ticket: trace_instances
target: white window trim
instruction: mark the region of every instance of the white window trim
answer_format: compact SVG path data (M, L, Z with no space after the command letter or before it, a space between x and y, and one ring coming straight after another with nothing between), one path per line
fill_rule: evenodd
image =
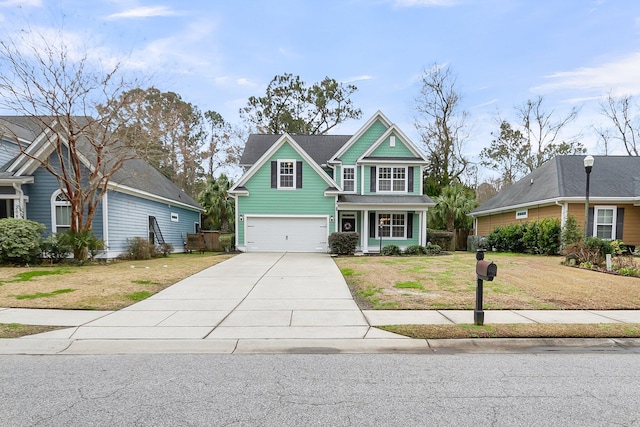
M342 186L344 191L350 193L357 193L356 166L349 165L347 166L343 166L342 169ZM353 171L353 190L350 191L344 190L345 186L345 181L347 181L347 179L345 179L345 173L346 169L349 169Z
M407 194L408 184L408 166L385 165L383 166L378 166L376 169L376 191L380 193L386 193ZM380 190L380 173L383 168L391 168L391 190ZM393 169L404 169L404 190L400 191L394 191L393 188L394 179L393 176ZM400 181L399 179L395 181Z
M292 159L277 159L277 190L296 190L296 160ZM281 186L281 163L292 163L293 167L292 180L292 186L290 187ZM287 176L289 175L284 175Z
M528 209L523 209L525 210L520 210L516 211L515 215L516 219L524 219L528 218Z
M58 233L57 229L58 227L57 223L56 206L71 206L70 202L65 202L57 201L56 198L61 194L63 194L62 190L55 190L51 197L51 227L52 233ZM71 228L71 224L69 224L69 229Z
M392 231L390 228L390 236L384 236L383 239L392 240L407 240L407 226L408 216L407 212L376 212L376 239L380 239L380 226L379 228L380 220L380 215L390 215L391 217L394 215L403 215L404 219L403 233L403 237L396 237L392 236Z
M598 236L597 231L598 224L597 220L598 216L598 210L612 210L612 220L611 239L604 238L603 240L615 240L617 233L616 227L617 221L617 206L594 206L593 221L593 225L592 236L596 237ZM608 224L600 224L603 225L610 225Z

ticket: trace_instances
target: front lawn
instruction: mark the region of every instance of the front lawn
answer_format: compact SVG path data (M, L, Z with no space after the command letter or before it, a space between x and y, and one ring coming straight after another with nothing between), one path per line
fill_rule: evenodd
M172 254L166 257L143 261L115 261L77 266L63 265L28 267L0 267L0 307L22 308L117 310L126 307L208 267L228 259L234 255L205 253L207 254Z
M604 273L560 265L564 257L538 256L489 252L485 260L495 262L498 267L497 276L494 281L484 281L484 309L548 309L552 310L573 309L597 310L624 309L640 309L640 279ZM475 253L457 252L451 254L436 256L402 257L369 256L355 257L339 257L334 260L342 272L358 304L364 309L405 309L422 310L445 309L474 309L476 292Z

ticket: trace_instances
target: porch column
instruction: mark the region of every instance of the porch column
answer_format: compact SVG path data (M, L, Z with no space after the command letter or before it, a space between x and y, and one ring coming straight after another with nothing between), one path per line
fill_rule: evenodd
M364 216L362 220L362 224L363 224L362 228L361 237L361 248L363 253L368 253L368 249L369 219L369 212L368 210L364 210Z
M13 187L18 197L17 199L14 199L14 208L13 217L23 219L25 218L26 206L24 194L21 188L21 185L17 183L13 183Z
M427 243L427 212L426 210L421 212L420 219L420 245L425 246Z

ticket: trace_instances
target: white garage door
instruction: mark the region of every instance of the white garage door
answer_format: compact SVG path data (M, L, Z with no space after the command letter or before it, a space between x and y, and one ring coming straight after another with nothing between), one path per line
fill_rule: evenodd
M246 234L245 239L247 252L327 252L327 217L255 217L247 216L246 221Z

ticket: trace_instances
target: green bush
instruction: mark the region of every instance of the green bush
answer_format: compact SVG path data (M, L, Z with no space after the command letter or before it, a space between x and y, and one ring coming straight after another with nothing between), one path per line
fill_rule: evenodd
M433 244L427 244L424 248L426 256L427 255L436 255L440 254L441 250L441 248L439 245Z
M221 234L219 238L219 242L222 250L223 252L228 253L232 251L234 246L235 235L233 234Z
M446 231L439 231L427 230L427 239L429 243L437 245L446 250L454 250L454 233Z
M6 218L0 220L0 262L19 264L29 263L38 260L41 253L42 235L45 230L45 225L25 219Z
M43 240L42 249L43 251L48 258L57 262L67 258L73 251L73 247L70 243L66 233L53 233Z
M426 254L425 247L424 247L420 245L409 245L404 251L405 256L406 255L424 255Z
M575 244L581 241L583 237L583 230L578 227L576 217L572 215L568 215L563 229L561 235L561 241L563 246L567 246Z
M91 229L77 232L71 231L66 233L62 233L61 240L65 244L71 246L73 252L75 257L81 259L89 258L94 259L98 252L104 249L104 242L96 237Z
M329 244L331 253L342 255L354 255L357 245L359 241L359 233L355 232L333 232L329 237Z
M402 252L398 245L390 244L392 245L387 245L382 248L382 252L381 254L385 256L398 256L402 254Z
M557 254L560 248L561 230L560 221L555 218L546 218L532 223L512 224L505 226L498 226L487 238L487 244L498 251L505 252L547 254Z

